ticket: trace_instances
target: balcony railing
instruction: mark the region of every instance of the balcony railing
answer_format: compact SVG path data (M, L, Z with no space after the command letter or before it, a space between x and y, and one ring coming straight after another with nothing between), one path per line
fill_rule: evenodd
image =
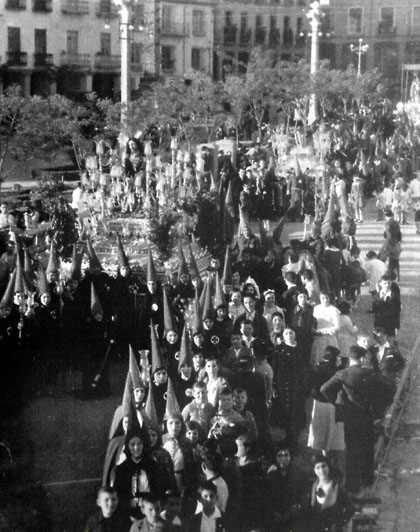
M61 56L61 66L71 66L81 68L90 68L90 54L69 53L63 52Z
M184 37L188 36L189 32L189 28L187 24L182 23L178 23L170 21L165 21L162 26L161 31L162 36L169 36Z
M107 55L99 53L95 55L94 62L95 68L99 70L116 71L120 70L121 66L121 55Z
M13 10L25 10L26 8L26 0L6 0L6 9Z
M42 67L49 66L53 64L53 54L43 53L35 53L33 54L34 66L37 67Z
M26 66L27 64L27 52L7 51L6 54L7 65L10 66Z
M239 43L242 44L249 44L251 41L252 32L251 28L241 28L239 34Z
M377 35L380 36L395 36L396 34L396 27L381 20L378 24L377 31Z
M102 18L116 18L118 15L118 11L117 7L113 2L107 3L101 2L101 1L96 4L95 11L96 16Z
M237 31L237 27L234 25L224 26L224 43L227 44L234 44L236 41Z
M81 15L85 15L89 13L89 2L85 0L63 0L61 10L63 14L74 15L80 16Z
M175 70L175 59L168 59L162 61L162 72L174 72Z
M257 27L255 31L255 44L260 45L261 45L265 44L266 34L267 32L265 27Z
M33 4L32 11L35 12L52 12L52 0L33 0Z

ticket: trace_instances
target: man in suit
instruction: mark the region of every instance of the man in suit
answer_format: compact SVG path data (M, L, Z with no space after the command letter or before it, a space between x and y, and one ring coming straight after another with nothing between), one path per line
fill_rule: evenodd
M384 415L384 410L392 400L392 387L381 374L370 368L362 367L361 359L365 354L365 350L357 345L352 345L349 350L350 366L338 372L320 388L320 392L333 404L341 403L343 408L344 434L346 449L346 476L345 485L348 492L357 493L362 489L370 487L373 483L374 461L374 421Z
M225 530L224 520L221 511L216 505L217 489L213 482L207 480L200 483L198 489L199 497L199 501L202 505L202 511L194 515L191 519L187 528L188 532L224 532Z
M246 295L243 300L243 304L245 308L245 313L238 316L234 323L233 331L238 332L241 327L241 323L249 319L252 323L254 336L260 340L263 344L269 344L269 336L268 325L266 320L263 315L256 310L256 301L254 296L250 295Z

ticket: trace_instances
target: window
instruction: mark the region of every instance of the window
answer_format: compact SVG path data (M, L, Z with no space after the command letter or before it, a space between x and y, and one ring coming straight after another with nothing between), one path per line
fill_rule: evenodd
M111 56L111 34L109 33L101 33L100 36L100 51L101 55Z
M192 17L192 31L193 35L197 36L201 36L205 35L204 16L204 12L200 10L193 10Z
M46 54L47 52L47 37L46 30L44 29L35 29L34 32L34 36L35 54Z
M232 12L230 11L226 11L225 14L225 25L227 26L231 26L233 23L233 19Z
M358 7L350 8L348 12L348 34L360 34L362 31L362 8Z
M170 46L162 46L161 50L162 66L162 70L165 71L173 71L175 66L174 51L174 47Z
M76 31L67 31L67 53L70 54L77 54L78 52L78 32Z
M248 13L246 12L242 12L240 15L240 24L241 30L243 29L247 29L248 25Z
M385 26L392 28L394 25L394 8L390 7L385 7L381 8L381 19Z
M412 25L412 29L411 33L416 34L420 33L420 6L415 6L414 8L413 6Z
M163 6L162 9L162 30L165 31L170 31L171 27L172 15L172 11L171 6Z
M136 65L141 64L142 58L142 43L136 42L132 42L131 45L131 63Z
M8 50L9 52L13 52L20 53L21 49L21 43L20 28L14 27L8 27Z
M195 70L201 70L202 68L202 50L199 48L192 48L191 51L191 67Z

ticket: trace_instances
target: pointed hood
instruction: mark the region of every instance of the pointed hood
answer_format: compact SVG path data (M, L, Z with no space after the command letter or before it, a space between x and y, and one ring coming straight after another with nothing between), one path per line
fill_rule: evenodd
M215 284L214 309L215 308L217 309L220 305L224 305L227 307L225 295L223 291L221 282L219 277L219 273L217 272L216 271Z
M90 303L91 315L93 316L97 314L103 314L103 309L100 302L96 291L93 282L91 282L91 305Z
M182 337L181 339L180 354L178 367L178 371L180 371L183 365L193 366L192 356L191 343L187 327L185 324L183 331Z
M26 277L23 269L22 264L20 253L20 248L17 244L16 251L16 274L15 281L14 292L27 293L34 290L28 281Z
M286 220L286 216L283 216L276 227L273 231L272 238L275 243L276 243L280 242L282 233L285 225Z
M261 244L264 249L267 249L268 247L268 235L263 222L261 219L258 219L259 232Z
M193 306L193 313L191 326L192 334L193 334L202 330L202 322L201 317L202 313L202 309L200 305L200 301L198 295L197 291L194 299Z
M224 265L223 274L223 285L232 285L232 262L231 251L230 246L227 246L226 249Z
M169 300L166 285L163 288L163 307L164 329L164 335L166 336L167 333L172 330L173 331L178 332L178 328L176 320L169 302Z
M225 204L223 207L222 212L223 216L222 217L222 228L223 240L227 243L232 243L235 235L235 222L233 209Z
M131 379L130 372L127 372L122 403L122 417L129 416L134 408L134 402L133 387Z
M166 409L164 419L168 419L174 415L178 415L182 413L177 399L172 381L170 377L168 377L167 393L166 404Z
M43 294L47 294L51 295L50 292L49 284L48 283L46 271L42 265L43 264L39 264L37 275L37 292L40 297Z
M11 275L9 280L5 291L2 297L0 304L0 308L10 307L11 308L13 304L15 282L17 270L15 269Z
M145 388L144 382L141 377L141 373L140 368L138 364L135 352L131 345L129 347L129 372L133 389L140 388Z
M101 263L91 242L89 238L87 241L87 252L89 260L89 268L91 271L97 269L102 269Z
M149 246L148 251L147 274L147 282L157 282L157 275L153 258L151 249Z
M199 297L199 306L201 310L201 315L204 308L206 299L207 298L207 294L210 290L209 280L207 276L204 280L203 288Z
M153 375L157 370L164 368L166 369L166 364L161 351L158 340L157 336L156 331L151 320L150 325L151 351L151 370Z
M187 264L183 250L181 242L179 240L178 245L178 258L179 262L178 267L178 280L181 275L181 274L185 274L189 275L188 267Z
M233 201L233 197L232 180L230 180L229 183L228 188L226 193L225 202L224 202L226 207L233 207L234 205Z
M128 258L127 257L124 250L120 235L117 232L117 246L118 266L119 268L124 267L128 268L130 267Z
M205 296L205 298L203 308L202 318L203 322L206 319L210 319L214 320L214 310L212 301L212 297L209 283L208 286Z
M47 267L46 270L47 278L50 274L55 273L59 273L60 269L60 263L59 261L55 243L53 239L51 241L50 250L50 254Z
M24 271L27 279L31 281L31 283L34 283L36 276L33 267L32 260L29 253L28 249L25 245L24 250Z
M158 418L155 404L154 397L153 386L149 386L147 398L145 406L145 412L151 423L153 425L157 426L158 424Z
M190 257L189 266L190 275L191 279L198 278L202 279L201 278L198 266L193 253L190 243L188 241L189 257Z
M80 281L82 277L81 267L83 256L83 247L79 254L76 244L73 244L72 262L69 273L69 279L73 281Z

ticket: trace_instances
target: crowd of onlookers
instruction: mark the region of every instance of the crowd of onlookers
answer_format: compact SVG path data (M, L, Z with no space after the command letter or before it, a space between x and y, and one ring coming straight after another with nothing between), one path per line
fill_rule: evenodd
M360 155L343 163L345 131L331 133L331 144L338 139L321 181L296 168L280 183L271 147L254 149L232 166L230 156L221 158L216 184L220 194L231 192L236 213L240 218L240 235L227 247L224 258L213 257L206 270L200 272L188 242L180 241L177 253L178 272L165 281L156 273L155 259L149 249L147 271L134 275L122 243L118 238L118 272L115 278L104 271L90 239L75 245L71 262L60 262L53 240L45 251L22 245L16 226L24 230L36 226L41 210L27 205L23 214L11 214L7 202L1 205L0 230L15 236L5 239L1 260L0 345L11 356L1 362L2 395L9 409L20 395L56 394L59 378L82 400L97 399L118 391L112 389L111 367L129 354L130 362L122 401L112 421L103 474L103 485L98 494L99 512L90 518L85 528L90 532L171 530L200 531L340 531L354 514L354 500L370 491L374 478L374 447L381 419L392 400L404 363L397 341L401 308L399 259L402 248L401 224L407 223L409 210L416 207L416 225L420 198L420 177L403 172L392 157L379 156L370 174ZM84 196L87 188L95 195L103 214L121 211L114 198L124 199L134 209L148 198L161 203L166 191L156 172L150 183L140 142L129 140L120 176L113 170L102 184L94 170L73 193L73 207L80 213L91 206ZM383 240L378 248L363 254L357 243L356 223L363 223L365 201L374 188L379 221L383 221ZM202 161L178 163L177 188L215 188L214 177ZM276 219L282 213L292 220L315 221L303 240L281 241L284 217L272 233L255 229L255 219ZM362 289L368 290L372 298L373 330L361 330L352 322L352 310L358 306ZM295 463L296 452L303 447L313 451L312 471ZM319 220L318 199L327 204L330 197L328 232ZM82 254L86 253L90 266L82 272ZM302 440L304 428L309 426L308 442Z

